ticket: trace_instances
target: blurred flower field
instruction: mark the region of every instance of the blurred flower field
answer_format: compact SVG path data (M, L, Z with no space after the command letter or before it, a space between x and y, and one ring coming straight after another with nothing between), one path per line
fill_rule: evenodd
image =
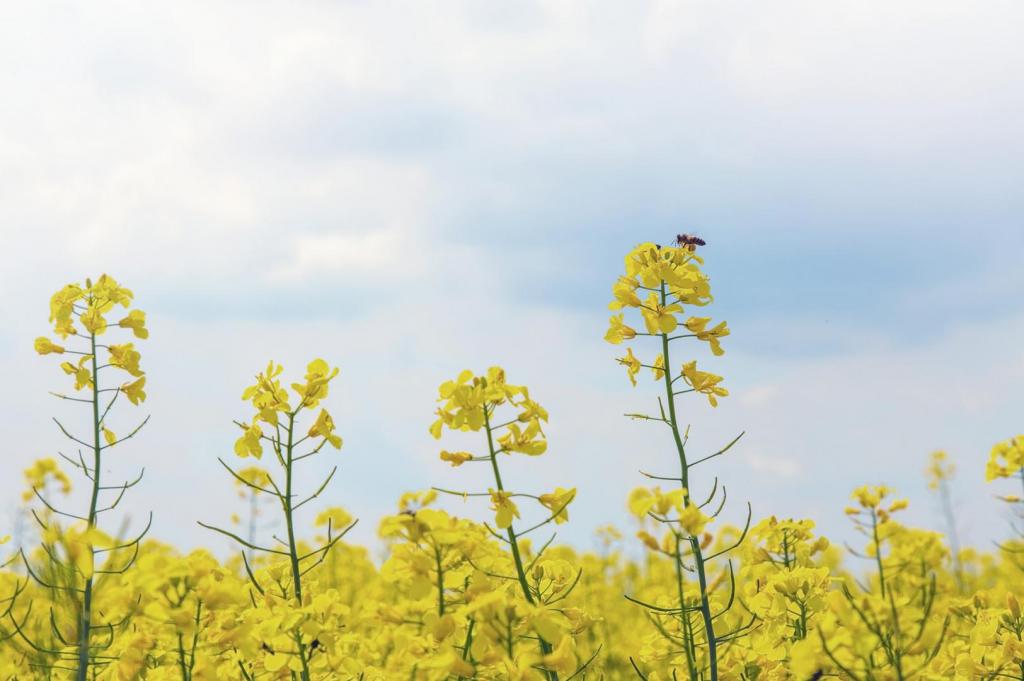
M240 393L245 406L233 451L206 469L241 497L245 513L205 526L212 541L228 537L238 550L224 562L205 549L187 554L147 537L148 524L127 533L118 508L126 497L144 493L145 480L127 475L131 448L144 446L146 416L125 433L108 428L108 415L137 413L147 397L141 346L152 339L131 291L107 275L61 288L50 301L50 333L35 340L36 353L55 362L56 397L81 408L76 422L54 421L76 452L39 460L23 474L36 542L18 548L0 531L0 678L101 680L324 679L696 680L795 680L1024 679L1024 540L1008 525L1005 542L985 552L960 546L950 492L955 473L944 452L935 452L925 473L944 513L945 534L902 525L899 513L911 503L886 486L853 489L845 513L862 538L860 545L838 546L816 532L812 520L779 518L726 495L728 482L715 476L716 461L744 443L742 433L713 453L688 449L687 401L702 400L727 409L728 381L690 358L694 344L705 344L714 358L724 355L729 325L703 313L714 301L698 238L680 234L671 245L641 244L624 256L624 271L612 274L612 313L605 340L625 349L619 360L629 381L651 398L648 412L626 415L663 432L663 467L639 476L636 489L620 503L636 517L600 531L601 550L585 553L552 540L556 527L571 522L576 488L545 488L545 399L497 366L441 378L436 405L423 404L423 437L452 468L451 475L400 497L389 517L354 519L345 509L325 504L337 467L313 488L299 488L296 472L310 460L329 456L344 466L342 432L329 409L332 386L345 377L329 360L313 359L301 372L270 361ZM1024 469L1024 434L994 445L984 473L1011 513L1019 513ZM382 563L371 560L369 548L345 541L355 522L375 523L388 555ZM533 487L509 489L501 476L506 457L531 457ZM445 495L464 498L484 521L454 516L435 505ZM487 489L466 489L459 476L470 465L489 471ZM718 520L725 507L741 508L747 522L737 527ZM256 518L276 517L278 532L263 532Z

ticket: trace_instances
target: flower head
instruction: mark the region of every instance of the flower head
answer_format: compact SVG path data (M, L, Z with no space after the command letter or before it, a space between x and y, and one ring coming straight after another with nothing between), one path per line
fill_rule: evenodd
M716 407L718 403L717 398L730 395L728 390L719 385L723 378L711 373L698 370L696 366L696 360L685 363L682 369L682 374L685 381L696 392L706 395L712 407Z
M307 434L311 437L322 437L336 449L340 449L342 445L342 438L335 433L335 425L333 419L326 409L321 409L314 424L310 428Z
M622 365L626 368L629 379L634 387L637 385L636 377L642 367L639 359L633 355L631 348L627 348L627 353L625 357L617 358L618 363Z
M553 492L540 495L539 500L541 504L555 514L554 519L556 524L561 524L567 522L569 518L568 513L568 506L574 499L576 495L576 488L566 489L558 486Z
M520 514L516 505L512 500L512 496L510 492L499 490L489 489L490 496L492 504L491 508L495 513L495 522L498 528L503 529L507 528L511 525L514 518L519 518Z
M996 444L992 449L986 467L986 481L990 482L998 478L1007 478L1017 476L1024 468L1024 434Z
M709 330L706 326L710 323L711 319L707 317L690 317L683 325L700 340L708 342L713 354L717 356L724 354L724 351L721 346L720 339L730 334L727 324L724 320Z

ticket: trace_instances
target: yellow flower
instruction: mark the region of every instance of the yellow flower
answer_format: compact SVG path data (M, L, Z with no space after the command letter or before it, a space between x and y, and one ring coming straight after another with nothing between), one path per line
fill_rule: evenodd
M461 431L477 431L483 428L485 420L484 409L486 403L502 403L518 393L520 389L516 386L510 386L505 383L503 370L498 367L490 367L487 376L475 376L471 370L463 370L455 380L443 381L438 390L438 402L442 404L435 411L438 417L430 427L430 433L438 440L441 436L443 428Z
M906 509L908 507L909 503L907 499L902 499L894 501L889 508L889 512L892 513L897 511Z
M450 452L446 450L442 450L440 453L441 460L449 462L453 467L457 467L473 459L473 455L471 453L463 451Z
M257 466L248 466L237 471L238 477L251 485L259 487L266 487L270 486L270 475L266 470ZM236 479L234 484L244 489L252 489L247 487L244 483Z
M404 511L427 507L435 501L437 497L437 491L431 490L416 492L407 492L401 495L399 502L399 506L400 510Z
M672 490L667 493L663 493L659 486L652 488L636 488L630 494L628 500L628 509L636 516L642 518L651 513L661 516L666 516L674 508L680 511L682 510L687 491L683 488Z
M669 334L677 328L678 321L674 313L682 312L682 307L674 302L663 306L659 301L657 295L652 292L641 309L641 313L644 320L648 333L655 334Z
M331 369L324 359L316 359L308 364L304 384L293 383L292 387L301 399L301 407L312 408L318 405L320 401L327 397L329 382L338 375L340 369L336 368Z
M718 384L724 379L717 375L701 371L696 368L696 361L692 361L684 364L682 371L685 382L695 391L706 395L712 407L717 407L717 397L721 397L728 396L728 390Z
M720 343L720 338L730 335L726 322L722 322L710 329L706 328L711 319L704 317L690 317L683 325L700 340L709 343L713 354L717 356L724 354L723 350Z
M135 349L133 343L128 343L124 344L113 344L109 346L109 350L110 356L109 363L113 366L123 369L131 375L137 377L142 376L144 372L139 368L139 362L141 358L141 354Z
M103 426L102 432L104 439L108 446L113 445L117 440L115 433Z
M660 546L656 538L647 532L645 531L638 531L636 535L646 547L653 551L660 551Z
M512 524L513 518L519 518L520 514L518 508L511 499L511 492L489 489L490 496L492 504L491 509L496 512L495 520L497 527L501 529L507 528Z
M107 329L107 323L102 313L102 309L93 302L80 317L81 322L84 328L92 334L97 335L101 335Z
M34 490L43 490L51 480L57 483L62 494L66 495L70 493L72 489L70 479L60 468L55 459L48 457L36 460L29 468L24 470L25 481L28 488L22 496L24 502L32 499L34 495Z
M537 419L547 422L549 415L546 409L529 397L529 389L525 386L519 386L519 392L521 395L521 400L515 405L521 410L517 416L517 420L524 423Z
M664 377L665 373L664 357L663 354L659 353L652 366L652 372L655 380L660 380Z
M678 521L681 527L691 536L698 536L704 529L711 519L703 514L696 504L688 503L679 513Z
M566 489L557 486L554 492L540 495L539 500L542 505L547 508L555 514L555 524L561 524L568 521L568 505L574 500L576 493L576 488Z
M617 362L626 367L628 376L633 386L637 385L636 377L641 368L641 364L638 358L633 355L631 348L627 348L627 356L622 358L617 358Z
M497 439L506 451L523 453L532 456L543 454L546 450L547 444L538 419L533 419L527 426L525 430L521 430L516 422L508 425L508 432Z
M251 456L257 459L261 458L263 451L261 440L262 430L258 424L254 423L245 429L241 437L237 438L234 448L236 455L242 458Z
M76 333L73 323L74 304L85 296L85 292L78 284L69 284L51 296L49 321L55 324L55 331L63 338Z
M43 355L53 353L58 354L62 354L66 351L64 347L54 343L45 337L38 337L34 343L34 348L38 354Z
M613 285L613 291L614 301L609 304L609 309L614 310L622 309L624 307L640 307L641 303L640 299L635 292L639 284L636 280L630 277L620 277L618 281Z
M69 362L64 362L60 365L62 370L67 374L75 376L75 389L80 390L84 388L91 388L93 384L91 371L85 366L88 361L92 359L92 355L84 355L79 360L77 366Z
M266 656L263 661L264 667L268 672L274 673L288 666L291 659L291 656L287 654L278 652L274 652Z
M131 310L128 315L119 321L118 325L123 328L130 328L136 338L143 339L148 338L149 333L145 326L146 314L141 310Z
M331 507L318 514L314 523L318 527L326 527L329 523L334 530L344 529L351 525L353 518L347 511L340 507Z
M146 400L146 392L143 390L146 383L146 377L142 376L132 382L123 384L121 390L133 405L137 405Z
M573 651L573 641L571 635L564 635L551 653L548 654L543 657L543 664L546 669L565 675L572 675L576 670L577 659Z
M1017 476L1024 467L1024 434L997 444L992 448L986 467L986 481L990 482L998 478L1007 478Z
M625 324L623 314L610 316L609 328L605 336L605 340L613 344L617 344L635 337L636 333L635 329Z
M340 449L342 445L342 438L335 433L335 425L331 416L325 409L321 408L317 418L313 425L309 428L308 435L311 437L323 437L336 449Z
M948 461L948 455L945 451L939 450L933 452L930 457L928 468L926 470L929 488L934 490L939 489L943 482L952 478L955 472L955 467L952 463Z
M1015 595L1011 592L1007 594L1007 606L1013 618L1017 620L1021 619L1022 611L1020 604Z
M133 293L129 289L122 287L110 276L103 273L93 285L87 278L86 283L89 289L89 293L93 296L95 302L105 310L111 309L114 305L119 304L123 307L127 308L133 297Z
M852 492L851 497L859 503L863 509L868 509L877 508L883 499L891 494L892 490L886 486L882 485L880 486L862 486L857 488Z

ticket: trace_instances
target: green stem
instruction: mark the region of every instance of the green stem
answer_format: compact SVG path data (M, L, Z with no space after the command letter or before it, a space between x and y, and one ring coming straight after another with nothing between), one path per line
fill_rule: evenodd
M709 664L712 681L717 680L717 644L714 632L706 581L705 566L700 545L699 538L690 536L690 541L698 576L698 580L701 593L701 613L708 642Z
M465 660L470 659L470 650L473 639L473 631L475 623L474 619L470 617L462 652L462 659ZM465 677L459 675L459 681L462 681Z
M876 511L873 507L871 511L872 519L872 532L875 551L876 562L878 570L881 595L884 599L886 595L886 588L881 551L882 551L878 533L878 520Z
M677 449L680 466L680 480L684 493L684 505L691 504L688 469L684 443L679 430L675 404L675 395L672 385L672 374L668 334L662 333L663 376L668 410L669 422ZM697 536L689 538L697 571L701 595L701 611L708 649L710 681L718 681L717 644L710 608L709 597L707 590L704 561ZM664 282L660 286L661 306L667 305L667 294ZM681 599L679 604L682 609L685 605Z
M678 426L675 404L675 394L673 393L668 334L661 334L663 362L664 369L663 375L669 414L669 422L677 449L680 464L681 476L681 485L684 490L685 503L689 504L689 489L688 466L685 453L685 447ZM662 283L662 306L666 301L666 295L664 285Z
M442 561L441 555L439 547L435 544L434 549L436 563L438 598L438 612L439 616L443 616L445 613L444 584Z
M188 667L189 673L189 679L191 679L196 660L196 651L198 644L202 607L202 600L197 598L197 605L194 623L195 623L195 629L193 633L192 645Z
M88 528L92 528L96 526L98 500L101 482L101 427L99 409L98 363L96 357L96 333L90 333L92 377L93 432L94 438L93 448L94 462L92 480L92 489L88 520ZM87 681L90 659L91 613L93 595L93 574L86 579L79 630L77 681ZM88 545L86 549L92 552L92 546Z
M177 634L178 648L178 656L179 666L181 673L182 681L190 681L190 676L188 668L185 661L185 654L183 640L183 636L180 630Z
M535 601L529 588L522 559L512 523L506 530L512 553L518 580L525 598L529 604L534 605ZM496 452L493 441L493 434L490 424L490 416L486 402L483 407L485 429L487 437L489 456L498 491L503 493L504 489L496 457ZM551 653L552 649L551 645L541 637L538 636L542 655L547 655ZM551 681L558 681L558 673L548 669L547 674Z
M682 566L682 554L680 549L681 537L675 532L675 564L677 587L677 594L680 607L679 620L684 639L684 648L690 681L697 681L697 673L695 665L695 650L689 624L689 613L685 610L684 581Z
M535 602L533 596L529 588L513 525L511 523L506 530L516 568L518 580L525 598L532 606ZM484 410L484 419L489 451L489 456L498 492L503 492L504 488L496 458L496 453L493 443L493 435L489 420L489 414L486 404Z
M958 590L963 593L964 585L963 567L960 557L960 546L955 515L948 483L945 479L940 479L939 484L939 490L941 503L947 526L955 578Z
M288 415L288 420L285 464L286 474L286 489L282 500L287 528L289 547L289 558L292 572L294 593L297 605L301 608L303 603L301 577L297 546L295 538L292 498L294 459L294 433L295 411ZM301 673L301 681L309 681L308 661L304 644L301 639L301 633L296 632L296 640L303 669Z

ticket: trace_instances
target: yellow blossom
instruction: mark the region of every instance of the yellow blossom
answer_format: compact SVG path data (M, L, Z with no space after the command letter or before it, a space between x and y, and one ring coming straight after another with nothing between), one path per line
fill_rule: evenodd
M450 452L446 450L442 450L440 453L440 459L449 462L453 467L457 467L473 459L473 455L471 453L463 451Z
M511 493L506 491L490 489L489 492L492 504L492 510L495 511L495 522L498 528L503 529L507 528L512 524L513 518L519 518L520 514L518 508L511 498Z
M35 340L34 347L37 353L41 355L51 354L49 353L62 354L65 352L65 348L62 346L54 343L49 339L45 337L40 337Z
M110 356L109 363L124 370L133 376L137 377L142 376L143 373L139 367L139 362L141 358L141 354L135 349L133 343L127 343L125 344L113 344L109 346L109 350Z
M335 425L332 417L325 409L321 409L315 421L308 431L309 437L322 437L336 449L340 449L342 445L342 438L335 433Z
M135 337L140 339L144 339L148 338L149 333L145 326L146 316L144 311L135 309L137 310L131 310L127 316L118 321L118 325L123 328L128 328L132 330Z
M690 317L684 324L686 328L700 340L708 342L713 354L717 356L724 354L724 351L721 346L720 339L730 334L728 327L726 322L721 322L709 330L706 328L711 319L706 317Z
M1008 478L1018 475L1024 468L1024 434L997 444L991 450L985 473L986 481L992 481L998 478Z
M146 393L144 389L146 382L146 377L142 376L132 382L123 384L120 389L132 404L137 405L146 400Z
M613 344L617 344L635 337L636 333L635 329L625 324L623 314L610 316L609 328L605 336L605 340Z
M633 386L637 386L636 377L641 368L641 364L638 358L633 355L631 348L627 348L627 353L625 357L616 359L620 364L626 367L628 376Z
M539 500L542 505L554 513L555 523L560 524L568 521L568 505L574 500L576 493L576 488L567 489L557 486L554 492L540 495Z
M717 375L701 371L696 368L696 361L690 361L683 365L682 374L685 381L695 391L706 395L712 407L716 407L718 403L716 398L727 396L729 393L727 389L719 385L723 378Z
M651 292L641 309L641 314L644 320L648 333L655 334L668 334L675 330L678 324L675 313L682 312L682 306L672 303L664 305L660 303L656 294Z
M251 456L258 459L262 458L263 449L261 441L262 434L262 430L258 424L254 423L244 429L242 436L237 439L234 448L235 454L242 458Z

